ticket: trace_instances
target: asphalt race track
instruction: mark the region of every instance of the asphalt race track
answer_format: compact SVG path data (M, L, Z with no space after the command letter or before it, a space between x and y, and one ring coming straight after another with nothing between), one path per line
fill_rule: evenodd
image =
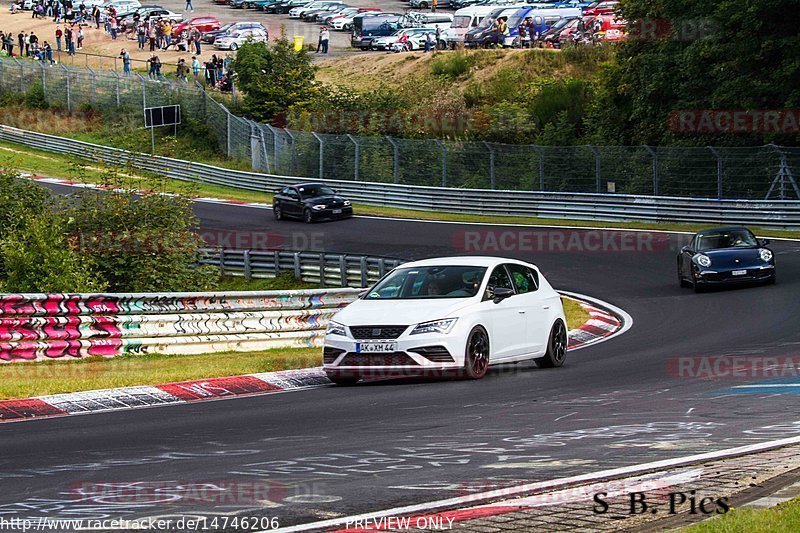
M556 288L587 294L620 306L634 318L633 329L616 339L570 353L564 368L543 371L528 363L495 369L482 381L392 381L186 405L14 423L0 425L0 517L135 518L184 514L208 516L277 516L285 526L483 491L498 487L715 450L800 434L800 415L796 414L800 376L783 377L789 387L760 387L777 379L767 376L732 377L724 364L738 356L793 357L795 372L800 358L800 242L774 241L779 280L776 286L738 288L701 294L677 287L675 256L686 236L639 232L479 226L360 218L308 226L299 222L274 222L269 210L214 204L196 205L206 238L266 239L291 248L300 245L337 252L355 252L408 258L482 252L516 257L537 263ZM709 360L723 376L710 380Z

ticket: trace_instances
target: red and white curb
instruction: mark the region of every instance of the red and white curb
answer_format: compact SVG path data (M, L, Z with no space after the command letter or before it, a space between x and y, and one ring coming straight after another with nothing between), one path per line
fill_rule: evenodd
M570 330L568 334L569 338L568 345L569 350L575 350L605 341L622 334L632 327L633 319L627 312L606 302L585 295L564 291L559 291L560 294L575 301L590 314L590 319L578 328Z
M0 401L0 423L45 418L96 413L213 400L307 389L331 384L321 367L313 368L194 380L151 386L136 386L51 395L38 397ZM566 296L576 301L589 312L591 319L579 328L569 332L569 350L576 350L608 339L625 331L630 327L632 320L624 311L604 302L580 294L561 292Z
M0 423L34 419L86 414L214 400L253 395L259 395L324 386L331 384L321 368L305 369L186 381L153 386L137 386L52 395L22 399L0 401Z

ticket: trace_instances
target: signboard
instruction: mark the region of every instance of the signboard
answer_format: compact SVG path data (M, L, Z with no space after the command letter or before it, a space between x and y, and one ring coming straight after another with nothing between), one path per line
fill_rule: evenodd
M152 128L162 126L177 125L181 123L181 116L180 105L173 105L169 106L144 108L145 127Z

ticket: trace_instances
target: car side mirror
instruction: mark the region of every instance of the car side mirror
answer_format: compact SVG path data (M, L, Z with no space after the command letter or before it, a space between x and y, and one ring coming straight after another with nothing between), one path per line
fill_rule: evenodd
M500 303L503 300L507 298L512 296L515 292L511 289L502 287L497 287L492 292L493 298L493 302L496 304Z
M768 239L762 239L760 242L762 246L766 246L766 245L770 244L770 240Z
M685 246L683 246L681 250L684 253L688 253L692 252L692 250L691 246L687 245Z

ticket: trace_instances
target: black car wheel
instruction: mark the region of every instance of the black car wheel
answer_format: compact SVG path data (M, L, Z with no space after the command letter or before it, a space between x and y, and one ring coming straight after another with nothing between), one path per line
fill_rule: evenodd
M488 368L489 358L489 340L488 335L483 327L477 326L471 331L467 341L465 362L464 365L464 375L469 379L479 379L485 376Z
M273 208L273 212L275 220L279 221L283 219L283 214L280 205L275 205Z
M564 324L561 320L557 320L553 326L548 341L547 351L544 356L535 360L538 367L545 368L556 368L562 366L566 358L568 339L566 328Z
M303 219L305 223L309 224L313 223L313 218L312 213L310 209L305 209L303 215Z

